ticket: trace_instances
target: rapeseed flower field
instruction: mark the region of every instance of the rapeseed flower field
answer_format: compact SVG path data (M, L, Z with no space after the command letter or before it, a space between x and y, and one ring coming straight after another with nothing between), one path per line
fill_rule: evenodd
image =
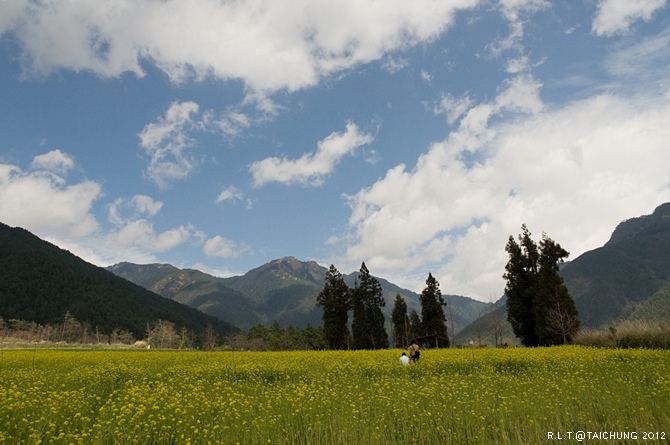
M0 351L0 444L446 444L511 444L550 443L560 437L562 443L665 443L670 437L670 352L658 350L608 350L569 346L548 348L425 350L420 362L405 367L398 365L400 350L323 352L45 351ZM602 433L577 440L574 431ZM628 432L628 436L610 436L603 441L603 432Z

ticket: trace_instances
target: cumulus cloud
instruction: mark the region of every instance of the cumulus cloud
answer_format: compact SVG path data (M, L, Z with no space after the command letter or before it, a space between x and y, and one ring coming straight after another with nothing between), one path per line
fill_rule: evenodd
M29 172L22 171L18 166L0 163L0 220L9 225L22 227L44 236L81 237L93 234L98 229L99 224L91 212L92 204L102 196L100 184L87 180L68 185L65 179L54 172L68 170L74 163L70 156L59 151L53 151L34 158L31 164L33 170Z
M74 161L71 156L58 150L53 150L45 154L36 156L31 163L31 168L38 170L44 170L60 174L64 174L74 167Z
M563 245L575 257L606 242L618 221L650 212L660 203L670 200L670 180L666 167L670 161L667 143L670 138L670 130L665 123L670 117L670 94L661 99L644 97L627 98L611 94L604 94L573 103L561 109L547 110L539 99L539 84L529 76L509 80L493 101L476 105L462 115L459 128L443 142L433 144L410 171L402 164L390 169L382 179L348 199L352 210L350 222L352 240L343 260L354 266L363 258L371 269L383 276L432 271L446 292L472 296L484 300L501 296L504 285L502 278L506 257L504 246L508 236L518 234L523 222L539 237L543 231ZM417 283L415 278L408 278L405 284Z
M218 235L209 239L205 242L203 250L206 255L227 258L235 258L249 251L249 247L240 244L232 240Z
M108 209L108 220L116 227L103 236L102 242L108 250L141 249L150 252L164 252L174 248L190 240L201 238L202 234L189 224L159 232L155 231L154 224L149 220L162 209L163 203L145 195L137 195L129 200L122 198L115 199Z
M143 62L151 61L176 82L213 77L220 79L241 79L249 90L263 92L292 91L315 85L323 77L382 57L389 52L434 39L450 25L457 11L478 5L478 0L419 0L408 2L401 0L378 2L371 0L348 0L339 2L304 0L285 2L258 0L243 2L222 2L215 0L198 0L81 2L49 0L29 3L1 2L0 34L11 31L21 43L26 72L45 74L57 69L86 70L107 77L116 77L127 71L144 76Z
M631 25L638 20L650 21L655 13L666 5L667 0L601 0L598 5L597 11L592 23L592 30L596 35L603 36L609 36L617 34L624 34L629 32Z
M155 260L154 253L164 252L191 240L201 243L204 235L188 224L162 231L156 231L150 219L161 210L163 203L145 195L137 195L129 199L117 198L108 207L108 220L115 226L108 231L95 219L93 205L104 196L100 184L87 180L69 185L65 178L53 172L66 170L72 167L74 160L69 154L56 150L36 156L31 163L31 171L26 172L14 165L0 163L0 221L11 226L22 227L49 241L78 255L88 261L101 265L116 261L134 261L145 262Z
M132 248L139 247L147 250L151 252L163 252L169 250L186 242L194 236L195 230L193 226L189 225L184 225L158 233L155 229L153 223L144 219L135 220L127 222L117 229L110 232L104 237L104 241L107 245L116 249L123 248Z
M255 186L259 187L269 182L278 182L286 184L298 183L308 185L318 185L322 183L327 175L331 173L344 156L353 154L359 146L370 144L374 139L372 135L360 132L357 126L351 122L346 125L346 130L343 134L335 132L319 142L316 152L306 153L298 159L293 160L279 157L271 157L251 164L249 169L253 176Z

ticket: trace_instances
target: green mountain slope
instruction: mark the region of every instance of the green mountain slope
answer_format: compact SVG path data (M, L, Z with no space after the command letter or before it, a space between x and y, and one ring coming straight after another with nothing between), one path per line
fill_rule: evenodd
M606 244L600 248L585 253L569 263L560 271L575 302L583 326L597 328L629 317L640 304L660 290L670 279L670 202L658 207L653 214L627 220L619 224Z
M303 262L291 257L285 257L258 267L241 276L226 278L217 278L198 271L180 270L161 276L164 265L118 265L107 268L115 272L122 270L126 278L137 283L144 282L147 288L167 298L171 298L232 323L244 330L256 324L271 324L276 321L282 326L293 326L303 328L309 324L319 327L322 323L322 310L316 306L316 297L324 286L327 269L315 262ZM444 296L450 299L454 323L454 330L458 331L477 317L486 304L466 297L456 296ZM407 303L409 310L415 309L420 313L419 294L399 287L383 279L379 279L386 303L384 311L389 324L396 294L400 294ZM343 276L350 288L354 286L358 272ZM146 276L161 277L152 282Z
M126 262L122 262L107 268L106 269L123 278L133 282L145 288L148 288L162 278L175 272L179 272L179 269L169 264L158 264L138 265Z
M621 222L613 232L608 242L602 247L585 253L562 267L560 272L579 312L579 318L583 327L598 328L607 327L625 319L655 321L670 321L670 202L656 208L653 214L637 217ZM494 344L494 332L499 331L513 338L511 328L506 321L507 316L506 307L498 302L496 312L488 312L458 333L456 340L457 344L467 344L470 339L477 343L479 338L489 345ZM504 326L500 326L500 320L505 320Z
M637 320L653 322L661 322L670 323L670 281L662 288L648 299L641 303L629 317L630 320Z
M208 316L198 311L162 297L101 268L92 265L70 253L40 239L24 229L10 227L0 223L0 316L6 319L19 319L44 324L61 324L67 311L79 321L88 323L93 329L97 328L103 333L108 333L116 328L130 331L138 338L142 338L148 323L152 323L159 319L172 322L178 327L184 327L199 335L209 323L221 337L238 331L235 327L216 318Z

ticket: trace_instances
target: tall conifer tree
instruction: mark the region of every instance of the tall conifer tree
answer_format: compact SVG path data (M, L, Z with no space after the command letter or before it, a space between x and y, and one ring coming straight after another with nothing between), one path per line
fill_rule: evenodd
M533 307L534 294L536 287L539 256L539 252L535 243L532 239L529 231L524 223L522 227L522 233L519 237L519 243L510 235L506 248L510 257L506 267L506 272L503 276L507 281L505 292L507 299L508 319L515 334L525 346L536 346L539 342L536 331Z
M349 349L351 338L347 324L348 322L348 313L352 305L351 292L340 273L332 264L327 273L324 288L317 296L317 306L323 307L323 315L322 315L324 335L330 349L339 350Z
M371 276L364 262L361 265L359 276L352 294L353 299L352 344L353 349L377 349L388 348L389 344L388 337L384 324L385 318L381 308L385 306L381 285L377 279Z
M550 345L571 343L580 326L574 301L570 295L559 273L559 265L570 254L557 243L544 234L540 243L540 257L538 275L538 286L535 293L534 304L535 321L539 345Z
M400 294L397 293L391 318L392 328L393 330L392 335L395 346L399 348L405 348L409 346L410 326L409 317L407 313L407 304Z
M449 339L447 333L446 317L443 308L446 304L442 296L438 281L430 273L426 281L426 285L420 297L422 314L421 315L421 336L434 336L427 341L431 346L438 347L449 347Z
M506 247L509 257L504 277L507 281L505 292L507 296L508 319L515 334L525 346L551 345L569 342L580 327L574 302L558 272L558 266L569 254L560 245L543 234L539 248L532 239L529 231L524 223L518 244L511 235Z

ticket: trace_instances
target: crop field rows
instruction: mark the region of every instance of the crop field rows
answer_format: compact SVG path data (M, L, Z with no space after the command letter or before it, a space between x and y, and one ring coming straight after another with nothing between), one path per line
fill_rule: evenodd
M398 365L399 350L331 352L228 352L0 350L0 444L419 444L472 443L505 444L551 443L560 435L565 443L666 443L670 429L670 352L655 350L610 350L568 346L548 348L425 350L420 362L406 367ZM637 439L596 437L579 441L566 435L576 432L635 432Z

